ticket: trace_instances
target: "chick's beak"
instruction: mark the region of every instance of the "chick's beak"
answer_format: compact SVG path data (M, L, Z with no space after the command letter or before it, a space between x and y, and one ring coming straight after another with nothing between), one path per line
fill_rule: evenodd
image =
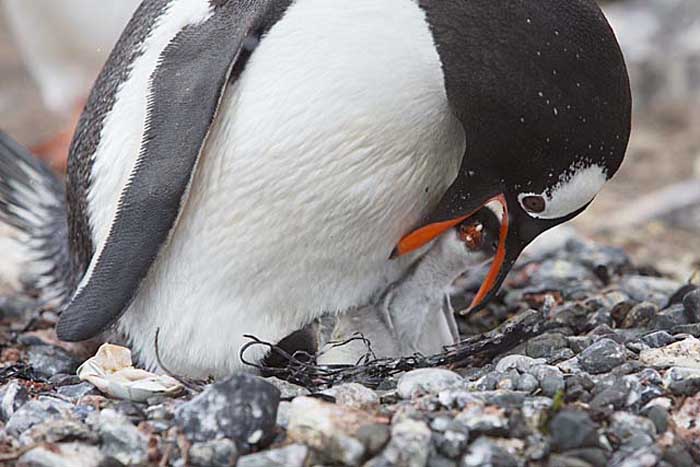
M527 243L522 241L517 234L516 229L510 228L510 215L505 195L501 193L489 199L472 212L456 218L440 222L429 224L405 236L398 244L393 256L400 256L415 251L436 238L449 229L461 223L492 202L496 202L501 205L502 211L498 236L498 242L495 255L486 277L473 300L467 312L476 311L482 308L495 296L510 270Z

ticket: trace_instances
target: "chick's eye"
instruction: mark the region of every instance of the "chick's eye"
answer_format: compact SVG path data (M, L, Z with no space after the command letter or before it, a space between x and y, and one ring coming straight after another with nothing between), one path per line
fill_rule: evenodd
M523 206L528 212L535 213L542 213L546 207L546 203L545 199L541 196L537 196L533 195L524 197L521 202Z

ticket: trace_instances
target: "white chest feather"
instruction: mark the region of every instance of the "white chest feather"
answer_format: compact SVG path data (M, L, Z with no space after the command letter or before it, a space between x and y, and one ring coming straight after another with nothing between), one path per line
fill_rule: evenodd
M404 271L411 259L387 260L398 240L435 205L456 175L466 146L462 127L449 111L439 59L422 11L412 0L360 0L352 1L298 0L262 40L238 82L228 89L191 187L191 193L171 239L120 325L147 364L155 365L153 339L156 328L161 328L161 353L169 369L194 376L226 374L240 366L238 352L246 333L274 342L324 312L341 310L366 303L372 295ZM248 358L260 357L253 351Z

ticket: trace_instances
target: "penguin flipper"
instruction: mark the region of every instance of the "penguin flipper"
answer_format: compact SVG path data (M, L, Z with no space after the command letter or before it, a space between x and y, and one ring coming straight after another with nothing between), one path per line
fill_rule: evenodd
M80 341L94 337L114 323L127 309L162 248L167 242L186 200L192 177L227 85L237 79L259 37L281 17L284 7L290 2L269 0L251 2L239 0L219 0L211 2L212 13L205 21L184 27L161 54L159 65L152 74L146 128L140 152L129 182L124 189L106 242L93 256L86 273L69 303L62 312L57 327L58 337L66 341Z

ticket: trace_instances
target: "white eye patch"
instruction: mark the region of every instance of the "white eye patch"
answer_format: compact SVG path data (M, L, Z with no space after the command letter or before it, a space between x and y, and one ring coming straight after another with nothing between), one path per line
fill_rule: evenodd
M561 177L558 183L541 193L525 193L519 194L518 199L522 207L530 216L540 219L556 219L564 217L580 209L590 202L602 188L607 179L605 170L596 164L586 167L574 167ZM531 212L524 206L523 201L527 196L541 196L546 202L544 210L540 212Z

